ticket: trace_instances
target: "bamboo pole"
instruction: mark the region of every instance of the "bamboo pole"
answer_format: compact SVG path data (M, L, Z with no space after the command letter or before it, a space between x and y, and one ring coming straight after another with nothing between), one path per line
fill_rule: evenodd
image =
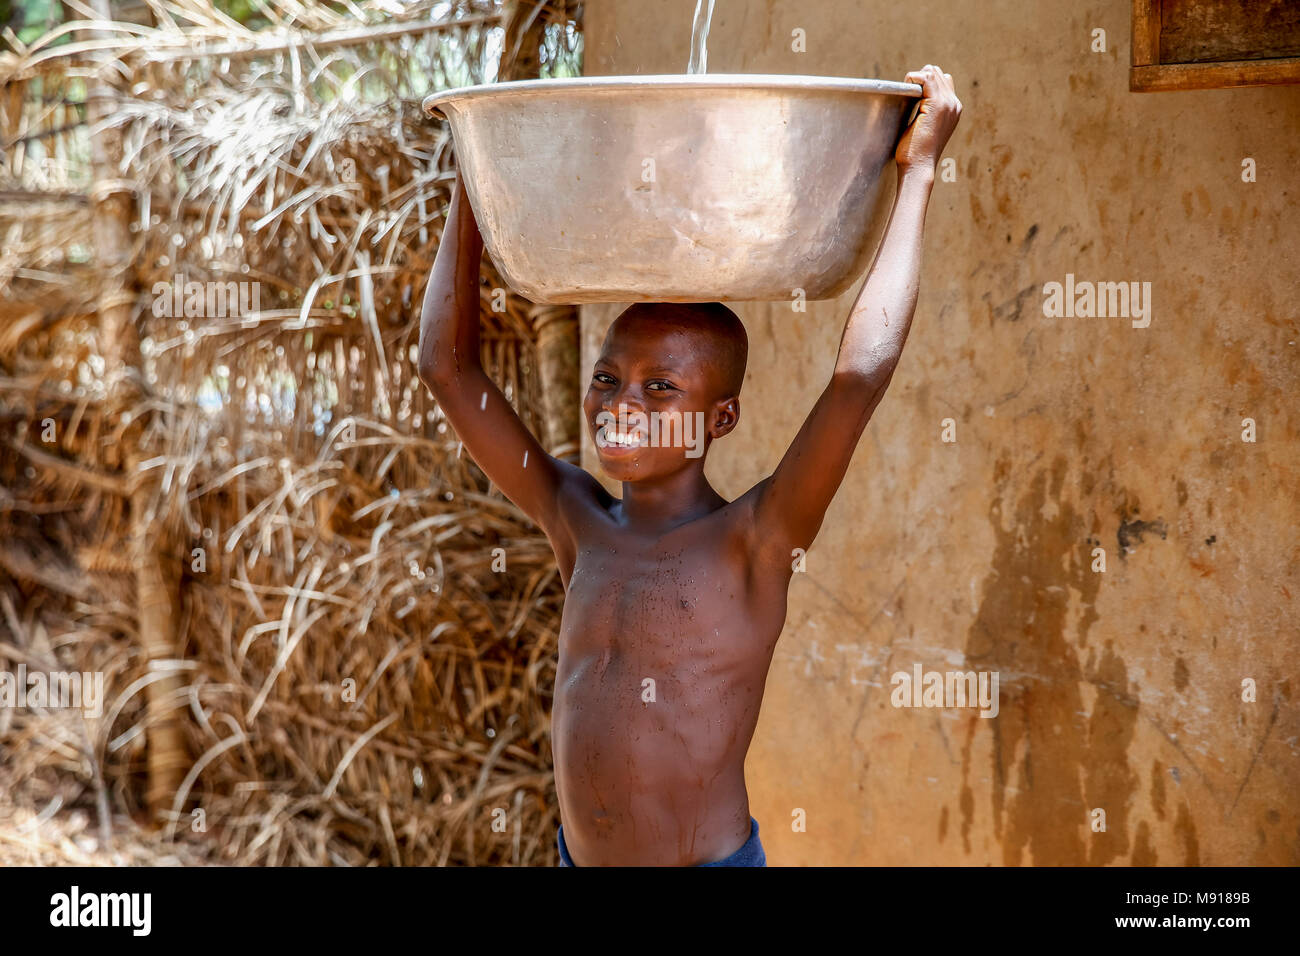
M92 208L94 242L101 281L98 298L101 347L114 392L111 400L120 407L129 408L142 380L138 337L132 317L130 209L132 184L122 179L119 167L122 147L119 129L100 123L114 111L120 93L116 74L98 69L87 91L87 121L91 130ZM168 584L167 563L171 560L159 553L149 516L153 484L139 480L140 449L124 441L119 462L132 484L128 548L134 568L137 610L137 640L150 663L175 657L175 618L172 589ZM180 716L175 710L180 678L172 675L147 686L147 769L146 802L155 823L161 822L157 814L169 807L187 766ZM91 0L97 17L111 20L110 0ZM134 435L143 434L137 423Z
M541 384L542 412L545 433L541 438L550 454L576 462L580 453L579 378L579 326L577 309L572 306L533 305L528 311L528 317L537 340L538 372ZM507 14L500 76L502 80L530 79L540 76L541 55L546 19L544 15L548 0L514 0Z

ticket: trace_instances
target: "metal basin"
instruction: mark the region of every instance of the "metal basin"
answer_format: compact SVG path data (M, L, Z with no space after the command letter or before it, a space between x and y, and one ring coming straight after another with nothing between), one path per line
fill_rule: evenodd
M424 111L449 119L466 188L491 257L513 289L537 303L751 300L824 299L843 293L863 271L872 253L867 236L878 178L922 89L915 85L867 79L798 76L707 74L539 80L491 84L445 91L424 99Z

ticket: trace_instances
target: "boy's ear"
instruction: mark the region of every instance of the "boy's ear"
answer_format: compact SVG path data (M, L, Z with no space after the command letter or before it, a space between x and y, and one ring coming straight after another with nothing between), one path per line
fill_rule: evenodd
M740 414L740 406L738 397L733 396L719 401L714 405L711 425L709 431L710 435L714 439L720 438L732 431L738 423Z

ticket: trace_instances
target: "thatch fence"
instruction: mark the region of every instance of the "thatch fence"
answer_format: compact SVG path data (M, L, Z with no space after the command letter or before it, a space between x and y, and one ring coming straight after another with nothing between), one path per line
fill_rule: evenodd
M581 49L581 4L559 0L452 0L398 5L265 3L273 27L250 31L200 0L147 0L132 22L109 20L106 0L96 0L56 45L46 41L0 53L0 596L0 672L103 674L102 714L56 705L0 706L0 862L215 862L241 864L553 864L557 816L548 742L561 590L546 540L471 463L414 372L419 310L455 174L449 131L419 114L419 99L437 88L500 78L577 73ZM541 309L506 293L485 258L482 290L485 364L554 454L576 455L576 325L570 309Z

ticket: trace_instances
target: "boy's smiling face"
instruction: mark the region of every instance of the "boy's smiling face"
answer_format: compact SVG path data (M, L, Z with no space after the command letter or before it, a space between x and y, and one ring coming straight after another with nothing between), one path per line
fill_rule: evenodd
M638 481L670 475L688 467L701 467L708 443L732 430L739 418L738 395L747 348L743 327L729 309L715 303L702 305L643 304L627 309L611 326L595 364L583 408L604 472L617 481Z

